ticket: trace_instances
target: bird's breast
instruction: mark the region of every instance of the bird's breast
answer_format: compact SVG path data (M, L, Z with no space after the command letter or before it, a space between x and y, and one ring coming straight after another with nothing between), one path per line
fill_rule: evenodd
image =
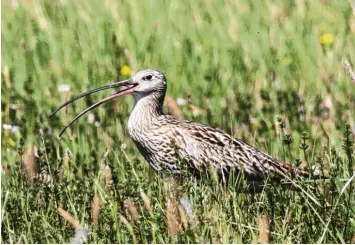
M177 158L173 148L171 146L171 137L169 137L169 130L166 130L166 128L160 128L155 126L154 124L150 125L141 125L132 123L128 125L128 129L129 135L137 147L137 148L154 170L160 171L162 169L168 169L174 172L178 171L179 167Z

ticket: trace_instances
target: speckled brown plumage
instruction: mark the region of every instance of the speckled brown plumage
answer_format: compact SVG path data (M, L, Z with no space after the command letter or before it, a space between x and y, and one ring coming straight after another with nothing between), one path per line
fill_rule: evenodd
M162 106L166 90L166 81L164 76L161 72L153 70L146 70L138 73L133 79L142 80L148 75L159 81L161 89L153 90L145 94L138 93L134 95L134 106L128 122L128 128L129 134L140 152L151 166L156 170L167 169L176 174L180 173L180 169L181 159L185 159L184 163L189 165L188 168L203 172L209 169L215 169L222 173L226 173L231 170L243 171L246 177L250 179L263 179L270 174L278 176L282 178L294 176L299 177L306 176L307 172L292 167L275 159L244 142L238 139L233 138L226 133L218 129L192 121L184 121L163 113Z
M128 121L128 132L140 152L156 172L166 168L173 173L179 174L182 164L187 164L187 169L200 173L210 170L216 170L223 176L232 170L243 172L248 180L262 180L271 174L283 178L297 178L307 176L307 172L290 166L277 160L242 141L234 138L222 131L196 122L180 120L172 116L164 114L162 109L167 87L166 77L160 71L149 69L138 72L133 78L103 86L83 93L66 102L54 111L50 116L54 115L57 111L76 100L95 92L125 86L126 88L92 105L78 115L61 131L60 135L73 123L91 109L125 94L132 94L134 98L134 105Z

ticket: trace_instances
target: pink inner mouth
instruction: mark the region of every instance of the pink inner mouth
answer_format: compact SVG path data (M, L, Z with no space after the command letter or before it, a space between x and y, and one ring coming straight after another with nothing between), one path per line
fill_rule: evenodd
M102 100L106 100L107 98L114 97L110 99L112 99L123 95L130 94L132 94L134 92L133 89L134 88L138 86L138 83L134 83L136 84L130 85L126 88L122 90L118 91L114 93L110 96Z

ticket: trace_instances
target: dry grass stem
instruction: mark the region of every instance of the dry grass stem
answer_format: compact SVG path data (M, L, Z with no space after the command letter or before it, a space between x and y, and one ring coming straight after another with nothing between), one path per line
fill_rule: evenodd
M270 232L268 216L264 215L259 219L259 242L264 244L269 243L269 238Z
M121 222L127 226L130 226L130 223L129 222L123 215L119 214L118 216Z
M66 211L63 209L59 207L58 210L58 211L62 217L66 220L76 229L78 229L80 226L80 224L78 220L77 220L73 217Z
M344 61L345 67L353 83L355 84L355 74L348 60L346 60Z
M134 231L132 226L129 222L123 215L119 214L118 213L119 220L126 226L130 233L132 237L133 241L133 243L137 243L136 237L135 236Z
M181 230L180 227L178 206L176 200L173 198L169 198L167 204L166 213L167 221L167 225L169 233L172 236L174 236Z
M181 191L181 186L178 180L173 178L174 179L169 179L167 182L168 191L169 195L167 202L166 213L167 221L167 225L169 233L171 236L175 236L181 229L181 222L178 208L178 204L177 199L180 195Z
M140 219L139 218L139 214L138 211L136 207L131 199L132 198L128 198L124 201L124 205L129 214L131 218L131 219L136 220Z
M93 199L92 212L93 219L93 223L94 225L98 224L98 222L100 211L100 199L96 194Z
M102 174L104 178L105 182L105 183L107 186L111 186L113 182L112 177L112 172L110 166L106 164L102 164L101 167Z
M146 208L150 215L153 215L153 210L151 205L151 201L150 200L143 190L141 190L140 193L142 199L144 203L145 208Z
M10 73L9 68L8 66L4 66L3 70L3 74L5 82L6 88L9 89L11 88Z
M355 244L355 233L351 241L351 244Z
M179 106L176 102L171 96L167 96L166 99L167 105L171 114L176 117L180 119L181 120L185 119L183 117L183 116L182 112Z
M28 147L23 156L22 161L22 167L26 175L28 182L32 184L34 182L36 174L36 166L34 152L35 149L33 145L29 147Z
M185 230L189 229L188 228L188 219L184 209L181 205L178 205L178 210L181 222Z

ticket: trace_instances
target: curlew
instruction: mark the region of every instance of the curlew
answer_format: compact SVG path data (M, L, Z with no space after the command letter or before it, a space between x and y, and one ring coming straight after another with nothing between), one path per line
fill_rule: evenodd
M95 108L104 103L123 95L133 95L134 103L128 122L128 133L142 155L154 170L159 171L165 169L174 174L180 174L183 163L187 169L200 174L214 169L223 177L231 171L242 172L247 180L262 181L269 176L277 177L281 179L300 178L308 176L307 172L275 159L252 146L218 129L194 121L180 120L163 112L163 104L167 88L167 81L163 73L157 70L148 69L140 71L130 79L114 83L91 90L78 95L63 104L52 113L50 117L62 108L78 99L98 91L123 87L125 88L92 105L75 117L60 133L61 136L66 129L82 116L90 110Z

